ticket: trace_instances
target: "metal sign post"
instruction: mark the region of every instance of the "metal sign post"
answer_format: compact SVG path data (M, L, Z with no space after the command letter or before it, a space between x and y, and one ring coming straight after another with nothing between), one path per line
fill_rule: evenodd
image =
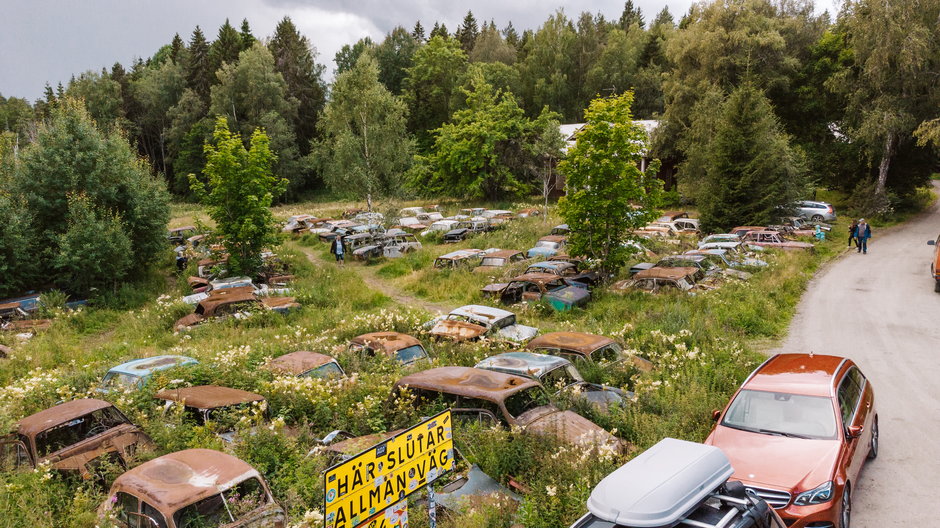
M437 528L436 514L436 510L435 493L432 485L427 486L428 504L429 528Z

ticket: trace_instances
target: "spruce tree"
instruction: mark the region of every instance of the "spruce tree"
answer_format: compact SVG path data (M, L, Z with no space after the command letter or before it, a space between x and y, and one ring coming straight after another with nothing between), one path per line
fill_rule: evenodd
M323 66L315 62L316 55L307 37L301 35L289 17L285 17L278 24L268 46L274 58L276 70L282 75L287 86L287 92L298 100L299 104L295 122L293 123L300 151L303 156L309 152L310 140L315 136L319 114L325 102L325 88L322 78Z
M242 36L238 32L230 23L227 18L225 23L220 27L217 38L212 44L210 49L211 67L213 72L217 71L224 63L232 64L237 62L239 54L243 48Z
M502 32L504 38L506 42L518 50L520 46L520 37L517 31L514 27L511 21L507 25Z
M420 21L417 21L412 31L412 37L421 44L426 40L425 30Z
M641 9L637 6L634 6L633 0L626 0L624 8L619 21L620 28L626 31L635 24L642 28L643 28L645 24Z
M435 24L431 31L429 35L429 40L434 38L436 36L440 36L446 39L450 37L446 24L435 22Z
M209 55L210 49L201 28L197 25L193 33L190 41L188 57L185 66L185 73L187 82L187 86L200 96L204 101L208 101L210 93L211 77L214 72L211 68L211 64Z
M254 43L257 39L253 35L250 28L249 23L247 19L243 19L240 30L240 35L242 42L242 51L246 50L251 48Z
M479 30L477 22L472 12L468 10L468 11L456 33L455 36L460 43L465 52L469 54L473 47L479 34Z

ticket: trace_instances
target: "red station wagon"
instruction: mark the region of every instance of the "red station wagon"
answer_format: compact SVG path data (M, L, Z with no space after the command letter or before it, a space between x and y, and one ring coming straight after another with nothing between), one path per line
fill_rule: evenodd
M783 354L772 357L751 374L723 412L714 412L718 423L705 442L723 449L735 470L732 478L740 481L774 507L789 528L849 528L851 518L852 492L866 458L875 458L878 453L878 418L871 384L851 360L836 356L805 354Z

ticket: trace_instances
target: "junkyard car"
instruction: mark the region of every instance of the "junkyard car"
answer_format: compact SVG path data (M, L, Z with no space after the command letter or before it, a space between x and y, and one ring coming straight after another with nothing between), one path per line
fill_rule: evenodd
M183 317L175 323L174 329L179 330L198 325L212 318L231 316L236 316L249 310L259 307L272 310L279 313L285 313L300 306L292 297L265 297L259 298L251 289L241 288L233 288L226 290L212 291L208 297L197 304L194 313Z
M940 293L940 236L938 236L937 240L928 241L928 245L934 245L935 247L934 257L931 263L930 268L931 275L935 282L935 292Z
M244 461L223 452L207 449L189 449L168 454L149 461L119 476L110 488L109 497L99 508L100 517L111 517L120 528L190 528L214 526L230 528L283 528L286 524L286 517L283 510L275 501L267 484L258 471Z
M565 247L566 237L558 235L551 235L547 236L541 237L534 247L527 251L527 255L529 258L538 257L548 257L559 253Z
M677 268L654 268L638 272L631 280L620 281L610 286L611 291L617 293L629 290L634 290L655 293L662 291L675 290L686 292L692 291L696 286L696 281L701 273L700 269L687 267Z
M397 258L402 256L407 253L422 249L422 244L419 242L414 234L402 231L388 230L380 243L383 256L390 258Z
M644 263L639 264L631 268L631 272L637 272L642 271L644 265L648 269L655 267L658 268L696 268L701 271L703 277L708 277L724 275L733 277L742 280L746 280L750 278L750 274L745 272L724 268L725 261L721 257L707 253L694 252L689 252L679 255L672 255L664 257L658 261L655 265Z
M365 232L344 237L345 248L357 260L369 260L383 256L382 248L371 233Z
M553 309L564 311L585 305L590 301L591 295L584 283L574 282L554 274L540 273L527 273L513 278L507 283L499 283L487 285L480 290L484 296L498 297L503 304L513 304L521 302L536 302L544 299Z
M732 276L736 275L742 279L750 278L750 274L740 275L744 272L731 273L736 269L742 267L765 267L769 264L765 261L750 257L736 258L736 255L729 251L722 249L700 249L687 251L684 255L703 255L712 260L711 261L724 268L724 273Z
M328 223L329 230L318 233L318 239L322 242L331 242L338 236L344 236L350 234L352 229L360 225L359 223L348 220L337 220Z
M586 382L572 363L566 359L557 356L527 352L509 352L486 358L476 364L475 368L505 373L536 380L552 393L557 394L564 390L571 390L574 396L602 409L606 409L613 404L622 404L625 399L633 396L618 388Z
M547 273L563 277L570 281L577 282L593 286L598 284L602 278L599 273L591 271L579 272L580 262L573 260L555 260L554 257L552 259L532 264L526 269L525 273Z
M163 355L133 360L111 368L102 380L101 385L98 389L99 392L106 393L116 389L121 390L135 390L141 388L154 373L181 366L197 364L197 360L193 358L179 355Z
M393 388L393 395L400 394L405 387L420 401L443 401L460 421L474 421L489 425L520 426L526 434L551 435L567 443L584 446L603 445L618 451L624 447L621 441L593 422L571 411L561 411L550 403L547 393L537 381L503 373L467 367L440 367L408 375L397 381Z
M427 324L432 327L429 332L433 337L462 341L474 340L484 337L492 339L503 339L518 343L528 341L537 334L538 329L516 323L516 317L514 313L497 308L479 305L467 305L451 311L448 315L436 318Z
M463 266L470 266L479 264L484 256L484 251L477 249L462 249L439 256L434 263L434 268L455 268Z
M512 211L504 210L485 210L480 216L486 219L490 225L495 227L503 225L508 222L515 219L516 215Z
M352 339L348 347L349 351L371 357L378 355L387 357L405 365L420 361L429 359L427 352L417 339L409 335L397 332L375 332L358 336Z
M526 218L540 216L541 214L541 210L537 208L526 208L518 211L516 215L520 218Z
M521 251L513 250L499 250L486 254L480 265L476 267L473 271L479 273L485 273L496 272L515 263L526 260L526 256Z
M428 228L420 233L420 236L427 236L436 232L440 232L442 236L445 233L455 228L458 222L457 220L439 220L430 224Z
M608 337L580 332L552 332L536 337L526 345L526 349L565 358L574 363L585 361L593 363L608 362L616 362L622 360L622 347L614 340Z
M456 243L460 242L464 240L474 233L466 228L459 227L448 231L444 234L443 239L443 243Z
M722 242L741 242L741 238L739 235L728 233L723 233L721 234L712 234L705 237L698 244L700 248L706 244Z
M186 239L196 234L196 226L184 226L171 229L168 230L167 236L169 243L175 246L183 244Z
M592 491L587 502L588 513L573 524L570 528L646 528L685 527L708 528L785 528L784 523L765 501L748 493L739 483L727 480L734 471L727 457L718 449L710 446L669 438L665 438L604 478Z
M153 397L165 401L164 412L168 411L173 404L177 403L184 406L184 414L185 418L192 420L198 425L204 425L209 421L217 423L222 427L219 433L222 439L231 442L234 438L234 422L226 415L231 412L245 409L252 404L257 405L263 412L266 408L266 401L264 396L239 389L210 385L167 389L157 393Z
M781 236L779 232L763 230L764 231L750 231L744 237L744 241L748 244L756 246L774 249L793 250L801 250L814 252L816 247L811 243L805 242L787 241Z
M125 465L138 452L155 448L150 438L109 402L96 399L79 399L63 403L21 419L14 426L14 432L0 440L0 469L6 470L27 467L35 467L42 463L50 463L55 470L67 472L76 472L84 478L93 478L102 459Z
M748 377L723 412L715 411L716 425L706 442L722 449L730 458L735 469L734 477L774 507L790 528L804 528L824 526L849 527L853 493L866 458L873 459L878 455L879 445L878 417L872 385L852 361L843 357L815 354L780 354L769 359Z
M300 377L309 377L323 379L336 379L345 377L345 373L337 361L328 355L307 351L297 351L274 358L266 364L266 368L278 374Z
M305 222L309 219L314 219L313 215L305 214L301 214L299 215L294 215L289 217L282 228L281 231L285 233L299 234L309 228Z
M570 231L568 224L561 224L552 228L550 235L554 235L559 236L567 235Z

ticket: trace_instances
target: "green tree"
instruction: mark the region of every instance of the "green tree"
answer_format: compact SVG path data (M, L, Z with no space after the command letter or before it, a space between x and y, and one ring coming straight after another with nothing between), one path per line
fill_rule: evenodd
M9 176L5 177L3 167L9 161L12 166L12 156L7 159L4 152L0 149L0 275L5 279L0 282L0 296L4 297L16 294L32 285L36 275L34 256L36 248L31 224L32 220L25 203L8 192ZM0 136L0 141L6 140L5 136Z
M494 25L490 24L482 29L477 39L469 56L471 62L499 62L507 65L511 65L515 63L517 54L515 47L506 42L506 41Z
M106 74L87 71L70 81L65 92L66 96L83 101L93 119L103 128L109 128L116 124L120 126L123 120L123 102L120 84L113 80Z
M408 71L403 97L409 108L409 130L415 134L419 150L426 150L432 142L430 131L439 127L448 120L459 97L462 76L467 67L468 61L466 55L457 41L448 37L433 36L428 43L417 51L414 56L414 64Z
M165 173L172 179L172 162L170 154L171 149L167 141L167 135L171 122L170 110L179 102L185 87L183 66L167 61L162 64L145 68L137 78L130 83L130 89L140 109L135 123L139 141L139 147L147 157L151 159L157 169Z
M215 70L212 67L212 62L210 56L210 47L200 27L197 25L193 32L190 42L185 68L187 83L187 87L191 89L205 101L209 101L210 88Z
M177 32L173 38L171 42L171 48L170 59L176 64L180 64L186 52L187 52L185 44Z
M241 47L241 51L251 48L257 40L252 33L249 23L247 19L243 19L240 29Z
M479 31L477 20L469 9L461 24L454 35L457 41L459 42L465 53L470 54L478 37Z
M414 40L419 43L423 43L427 38L424 28L419 19L419 21L416 22L411 34Z
M425 160L428 170L417 174L411 186L431 193L454 194L491 199L504 199L508 196L523 196L532 193L541 179L545 159L550 156L559 157L561 143L556 114L545 108L536 120L528 119L511 94L493 89L480 70L475 70L470 81L470 89L464 90L467 107L456 112L451 121L435 131L436 136L432 153Z
M205 163L204 144L212 138L212 122L206 116L208 106L196 92L188 88L183 91L178 103L168 111L167 117L169 125L165 132L169 158L172 164L171 190L177 195L186 196L191 195L191 190L188 175L192 173L200 177Z
M345 44L336 54L334 60L336 67L335 73L337 76L352 69L356 64L360 56L366 52L374 49L375 44L370 37L364 37L359 40L353 45Z
M445 24L436 22L435 23L429 35L429 40L436 36L444 38L450 38L448 30Z
M585 112L586 125L579 132L576 143L559 164L558 169L566 178L567 194L559 200L559 212L571 228L568 238L568 249L571 254L598 259L605 270L615 272L621 268L635 249L626 243L634 238L631 232L656 218L660 207L662 182L656 176L659 162L652 162L644 174L640 169L639 164L648 140L642 127L634 124L630 109L633 97L631 91L617 96L594 99Z
M110 286L114 291L133 265L132 244L120 215L97 206L87 195L72 192L68 197L67 229L57 239L57 252L53 260L56 285L82 295L87 295L95 290Z
M374 48L373 55L378 64L379 70L379 79L389 91L396 95L401 95L408 70L414 63L414 55L420 46L419 42L402 27L398 26L392 30L380 44Z
M705 147L705 182L697 200L700 207L703 231L726 230L736 225L769 225L779 214L778 208L792 202L803 190L802 183L804 174L800 156L789 146L789 139L782 129L767 98L753 84L745 83L731 93L718 110L718 117L711 125L711 139Z
M639 6L635 6L632 0L627 0L625 3L624 8L619 20L619 25L622 30L628 31L631 26L636 26L642 29L645 23L642 11Z
M518 64L523 84L523 96L528 114L533 115L546 106L561 114L566 121L570 122L579 118L584 108L576 102L578 87L574 85L572 76L575 66L573 62L577 48L578 36L571 22L560 10L547 20L527 41L524 47L524 59Z
M34 117L34 110L26 99L14 97L6 98L0 95L0 131L6 131L15 134L20 141L25 145L27 138L27 132L30 127Z
M322 139L313 154L321 165L326 183L335 191L369 200L370 205L372 195L394 195L400 191L401 177L411 164L413 146L406 129L407 107L379 82L379 67L370 53L361 56L355 67L339 76L333 86L331 101L325 109L320 126Z
M242 36L230 23L227 18L224 23L220 28L216 40L211 44L209 53L211 68L214 73L225 64L232 64L238 61L239 54L243 49L243 40Z
M208 209L208 214L216 223L216 231L230 256L228 266L233 273L254 276L262 265L262 251L277 244L276 222L270 209L273 202L287 188L287 180L277 177L272 170L276 157L270 148L268 138L262 129L256 129L252 134L247 150L239 134L230 132L225 117L219 117L215 123L214 141L205 145L207 163L204 172L207 179L205 183L191 175L191 182L194 193Z

